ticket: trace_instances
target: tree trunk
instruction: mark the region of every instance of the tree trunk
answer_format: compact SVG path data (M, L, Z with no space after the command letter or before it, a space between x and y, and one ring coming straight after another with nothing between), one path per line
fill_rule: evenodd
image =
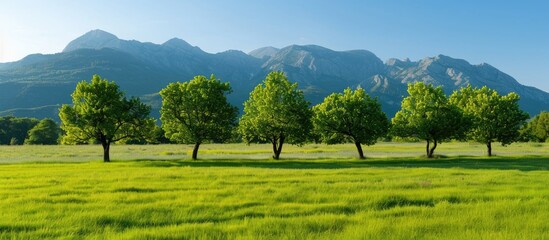
M272 141L271 139L273 150L273 159L277 160L279 156L277 154L277 141L278 140L274 139Z
M196 144L195 142L195 144L192 155L192 159L195 160L197 159L197 153L200 145L201 144L197 142Z
M433 158L435 149L436 149L437 145L437 141L436 138L433 142L433 145L430 149L430 142L431 141L427 140L426 150L427 156L429 158Z
M430 154L430 141L428 140L426 140L427 144L426 145L426 155L429 159L431 157Z
M103 158L104 162L110 162L110 142L102 142L102 144L104 152Z
M487 153L490 158L492 155L492 149L491 142L488 142L487 145Z
M278 149L277 156L277 158L278 160L281 153L283 144L284 144L285 137L283 136L281 136L280 139Z
M284 136L281 136L281 137L277 139L273 139L272 144L273 142L273 159L278 160L281 152L284 141Z
M355 141L355 145L357 149L359 156L360 159L365 159L361 145L361 143L357 141Z
M429 154L429 158L433 158L434 156L434 152L437 146L437 142L436 138L433 142L433 145L431 149L430 150Z

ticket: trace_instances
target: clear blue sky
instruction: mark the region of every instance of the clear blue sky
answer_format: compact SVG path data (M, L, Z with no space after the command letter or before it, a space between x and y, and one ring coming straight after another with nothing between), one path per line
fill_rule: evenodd
M211 53L232 49L248 52L263 46L283 47L292 44L316 44L336 50L367 49L371 51L384 60L394 57L415 60L440 54L464 59L474 64L486 62L513 76L521 83L549 91L549 1L543 0L504 1L500 0L427 0L378 1L266 0L154 0L97 0L93 1L75 0L60 0L38 1L18 0L14 1L0 0L0 62L16 61L31 53L59 53L68 42L92 29L101 29L112 33L121 38L157 43L162 43L171 38L178 37Z

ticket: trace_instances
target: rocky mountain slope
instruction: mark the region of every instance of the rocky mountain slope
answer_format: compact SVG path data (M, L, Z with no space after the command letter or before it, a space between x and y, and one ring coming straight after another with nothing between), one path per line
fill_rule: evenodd
M170 82L177 81L187 81L199 74L208 76L214 74L223 81L230 82L234 92L229 95L229 101L240 108L252 89L271 71L285 71L291 81L295 81L313 104L320 102L328 94L341 91L348 86L354 88L360 86L379 99L390 118L398 110L401 99L406 93L406 83L421 81L443 86L447 93L469 84L476 86L486 86L496 89L503 94L513 91L521 94L521 106L533 115L542 110L549 111L549 94L538 89L522 85L512 77L487 64L472 65L466 61L441 55L430 57L417 61L390 59L385 62L367 50L337 51L313 45L302 46L294 45L279 49L271 47L260 48L247 54L240 51L232 50L214 54L208 53L180 39L174 38L162 44L144 43L133 40L121 40L114 35L100 30L93 30L69 43L61 53L47 55L37 54L30 55L19 61L0 64L0 115L13 114L17 116L52 117L56 118L59 104L70 103L70 95L79 81L91 79L92 74L98 74L110 80L115 80L128 95L138 96L153 106L153 115L157 116L161 101L157 92Z

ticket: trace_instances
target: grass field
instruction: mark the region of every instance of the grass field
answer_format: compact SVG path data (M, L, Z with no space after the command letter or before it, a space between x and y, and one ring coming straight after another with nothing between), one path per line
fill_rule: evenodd
M83 145L75 146L71 145L49 146L32 145L14 146L0 146L0 163L47 162L80 162L99 161L102 157L102 148L98 145ZM114 161L137 160L191 160L193 145L174 145L111 145L111 157ZM241 144L205 144L200 147L198 158L202 159L269 160L272 155L272 146L267 144L253 144L249 145ZM356 147L352 144L338 145L310 144L300 147L285 144L280 158L287 159L352 159L357 157ZM382 142L372 146L363 147L365 156L369 158L418 158L425 154L425 143L421 142L415 143L390 143ZM549 143L516 143L505 147L493 143L493 154L499 156L549 156ZM454 157L486 156L486 146L475 143L456 143L441 143L436 150L434 155Z
M137 146L113 146L113 163L101 163L101 146L0 146L0 219L0 239L44 239L53 238L76 239L549 239L549 144L526 143L494 148L496 157L485 159L483 145L463 143L444 143L438 149L439 159L423 159L423 143L382 143L365 149L367 160L356 160L354 145L308 145L302 148L289 146L283 150L281 161L269 160L269 145L204 145L199 153L199 161L190 161L188 156L191 146L181 145Z

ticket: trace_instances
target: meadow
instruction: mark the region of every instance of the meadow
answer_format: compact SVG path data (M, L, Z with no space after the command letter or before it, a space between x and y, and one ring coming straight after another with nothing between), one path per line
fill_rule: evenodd
M549 239L549 143L526 143L514 144L508 147L494 146L495 157L486 158L484 145L470 143L444 143L437 148L438 159L422 158L424 143L380 143L365 148L366 160L357 160L354 145L307 145L303 147L285 146L281 156L283 160L271 160L270 145L208 144L201 147L197 161L190 160L191 145L114 145L111 154L113 163L102 163L100 146L0 146L0 239L329 239Z

